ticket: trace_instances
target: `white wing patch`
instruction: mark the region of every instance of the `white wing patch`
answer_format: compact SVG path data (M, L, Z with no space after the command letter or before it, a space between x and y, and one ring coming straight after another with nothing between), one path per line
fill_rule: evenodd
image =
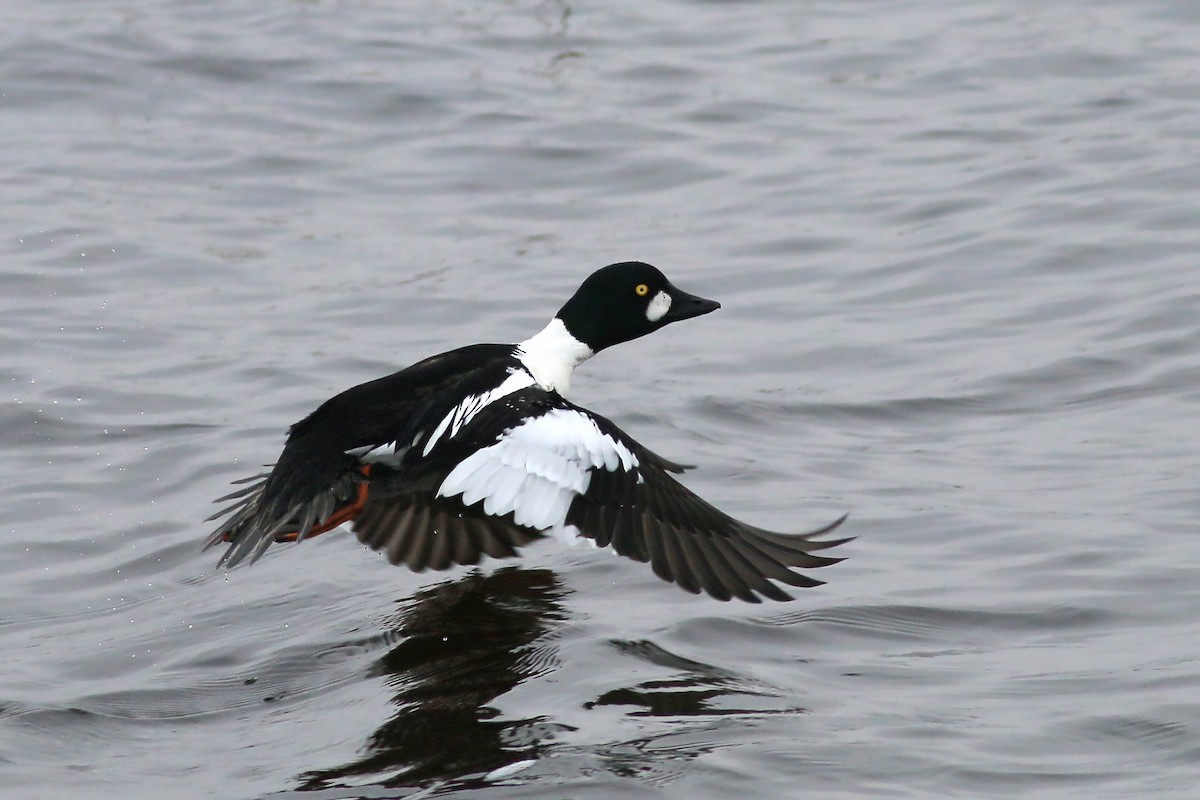
M492 390L468 397L459 402L437 425L428 439L422 451L422 456L428 456L439 439L449 430L449 438L453 438L476 414L489 404L510 394L533 385L537 382L530 373L523 370L512 370L507 378L498 386Z
M576 410L553 409L542 415L530 419L502 434L495 444L478 450L461 461L444 479L436 494L443 497L460 496L466 506L482 501L485 514L499 516L512 512L515 523L541 530L553 529L567 538L569 526L563 525L573 497L587 492L592 470L600 468L631 471L639 466L638 458L623 443L600 431L592 418Z
M397 441L394 441L374 446L370 445L346 451L347 454L355 456L365 463L384 463L394 465L398 465L406 452L408 448L399 446Z

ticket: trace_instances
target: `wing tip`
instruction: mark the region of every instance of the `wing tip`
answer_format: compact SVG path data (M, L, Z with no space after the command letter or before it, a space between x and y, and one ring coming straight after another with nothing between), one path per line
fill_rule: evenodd
M809 537L820 536L833 531L841 526L849 518L849 512L847 511L831 522L822 527L807 532L802 536ZM849 539L844 539L840 542L849 541Z

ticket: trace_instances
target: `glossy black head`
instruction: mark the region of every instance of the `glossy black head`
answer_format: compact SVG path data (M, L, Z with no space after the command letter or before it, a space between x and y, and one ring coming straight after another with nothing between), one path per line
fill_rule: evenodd
M643 336L674 322L702 315L720 308L719 303L686 293L674 286L657 268L643 262L623 262L604 267L588 277L557 315L571 334L596 352L613 345Z

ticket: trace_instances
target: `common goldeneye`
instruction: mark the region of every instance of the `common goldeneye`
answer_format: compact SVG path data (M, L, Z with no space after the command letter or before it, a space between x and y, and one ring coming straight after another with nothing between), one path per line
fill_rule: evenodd
M477 563L484 554L497 558L517 556L516 549L548 534L572 541L580 535L640 562L649 562L657 576L695 594L703 591L720 600L794 599L771 581L804 588L823 583L790 569L822 567L842 560L813 554L849 539L813 539L838 527L846 516L810 533L789 536L738 522L695 495L670 475L686 468L654 454L608 420L567 400L572 369L601 350L645 335L671 323L713 312L720 304L679 290L653 265L623 261L592 273L543 330L519 344L475 344L428 358L398 372L345 390L291 427L283 452L271 471L235 482L248 485L216 501L237 501L210 518L226 517L205 544L230 543L220 562L231 567L247 558L255 561L274 541L298 541L350 522L361 542L416 571Z

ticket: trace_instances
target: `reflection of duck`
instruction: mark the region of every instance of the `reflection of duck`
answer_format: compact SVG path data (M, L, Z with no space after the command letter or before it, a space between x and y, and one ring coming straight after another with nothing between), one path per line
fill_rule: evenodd
M589 709L601 706L626 706L636 709L628 712L630 716L685 717L754 716L775 713L800 713L803 709L793 705L779 703L776 691L771 687L757 684L745 677L718 667L676 655L649 641L615 641L609 643L624 655L666 670L670 675L607 691L595 700L584 704Z
M364 757L342 766L309 772L301 777L303 790L342 785L354 777L390 776L380 783L390 786L414 786L449 780L481 779L488 773L535 757L558 726L538 718L498 720L487 704L517 685L554 669L553 647L539 641L566 617L559 601L565 593L552 571L506 567L487 575L476 574L417 593L396 619L392 630L403 639L377 662L373 671L395 688L395 715L369 738Z
M813 540L839 526L841 519L807 535L785 535L741 523L696 496L671 476L685 468L652 453L607 420L565 399L573 367L605 348L649 334L669 323L707 314L720 304L682 291L650 264L628 262L605 267L588 278L543 331L517 345L474 345L431 357L393 375L346 390L292 427L284 450L271 473L247 479L248 486L222 499L238 499L206 544L230 543L221 561L230 565L260 556L273 541L303 539L351 521L361 541L416 570L477 563L482 556L516 556L516 548L548 533L571 540L580 535L652 567L657 576L722 600L792 599L772 581L800 588L821 583L792 570L817 568L841 560L812 554L847 540Z
M673 721L658 734L639 725L640 738L592 743L585 752L561 739L577 728L543 716L516 718L503 716L491 705L519 685L534 680L537 690L568 694L585 691L560 670L557 641L569 618L562 602L567 592L550 570L505 567L488 574L478 572L416 593L390 621L388 639L399 642L374 663L369 673L394 688L392 717L368 737L362 757L335 767L313 770L299 776L301 792L365 784L392 787L484 787L524 763L574 753L617 776L633 776L652 781L673 762L686 761L715 746L709 737L683 743L677 737L690 731L707 730L727 717L759 718L764 715L803 713L803 709L774 687L737 672L677 655L650 641L598 640L593 645L620 653L629 668L601 683L611 687L589 699L557 696L554 702L583 710L590 716L606 706L631 717L668 717ZM606 734L615 730L599 724Z

